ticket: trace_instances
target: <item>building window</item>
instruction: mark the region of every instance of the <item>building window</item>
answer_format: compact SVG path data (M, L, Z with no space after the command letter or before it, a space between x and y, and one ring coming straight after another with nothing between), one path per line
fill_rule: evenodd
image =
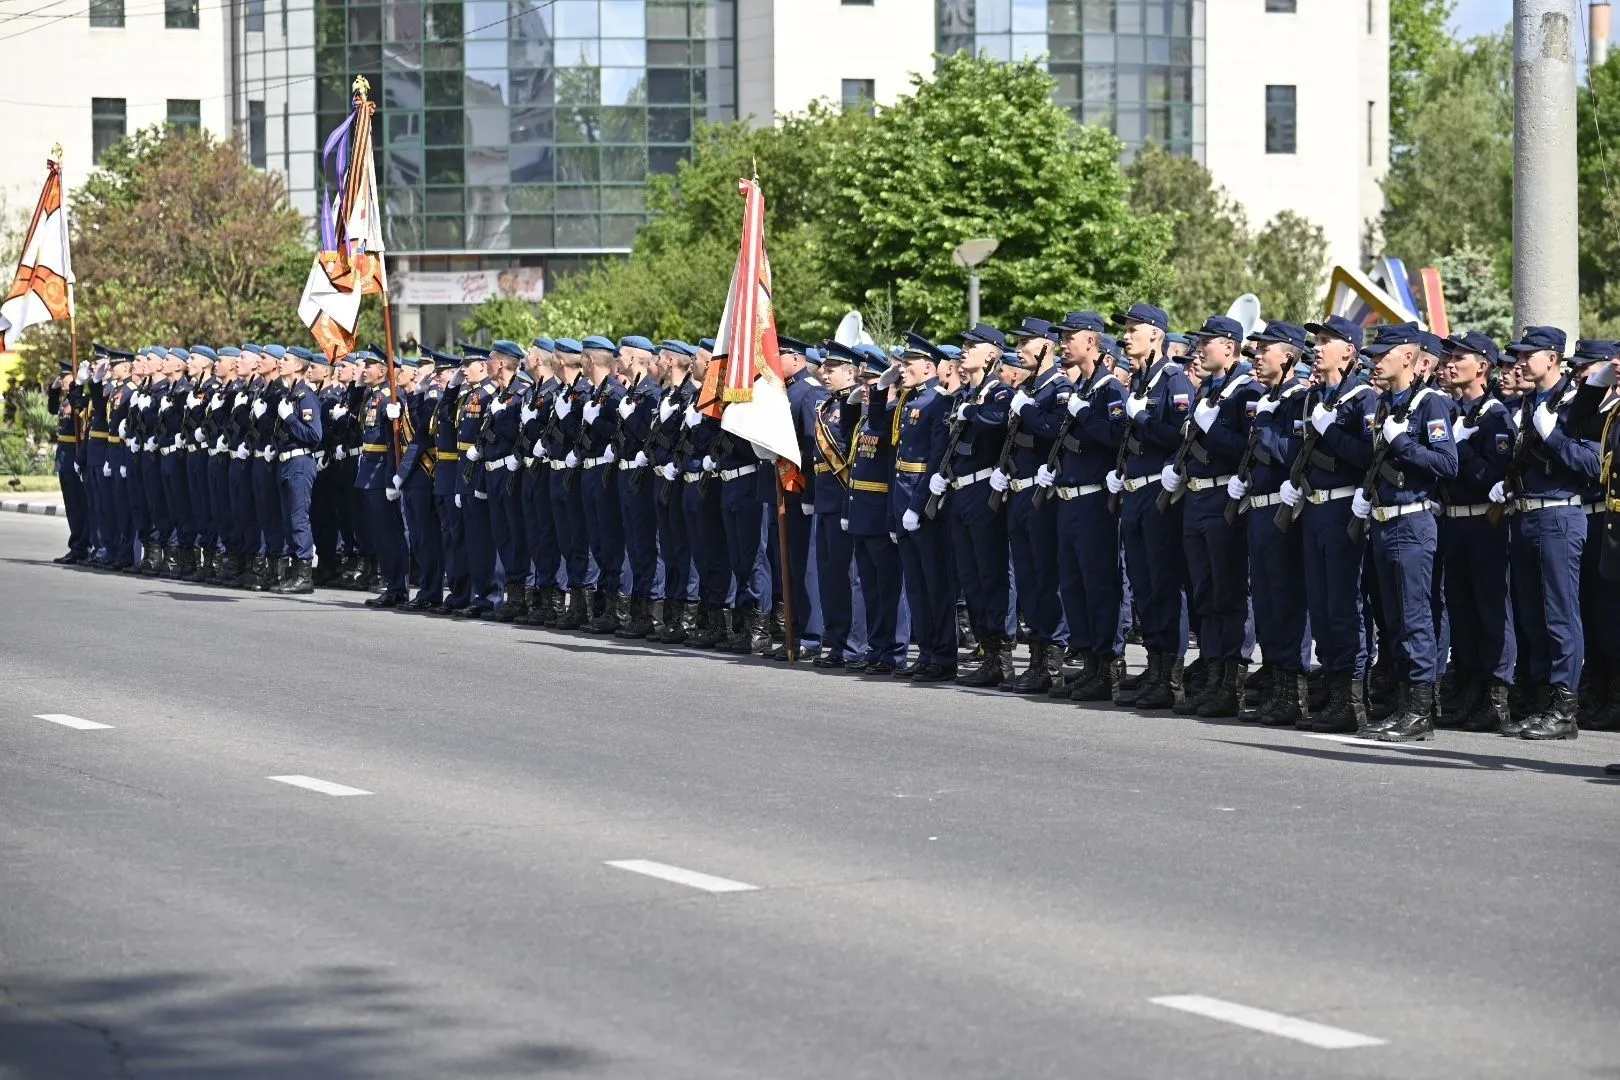
M197 29L199 25L197 0L165 0L165 27L169 29Z
M1294 154L1296 150L1296 86L1266 86L1266 109L1265 148L1267 154Z
M88 11L90 26L94 28L121 28L125 26L124 0L91 0Z
M105 151L122 139L126 133L126 100L121 98L92 98L92 141L93 161L99 164Z
M245 30L262 32L264 28L264 0L247 0L245 7L244 24Z
M843 79L842 84L842 107L847 110L856 109L872 113L875 95L875 81L870 79Z
M200 99L167 99L166 121L169 126L178 130L187 130L193 132L199 132L201 128Z
M1297 7L1296 0L1265 0L1265 12L1270 13L1282 13L1291 14L1296 13Z
M265 103L261 100L249 100L248 105L248 114L249 136L248 140L250 163L256 168L267 168L267 127Z

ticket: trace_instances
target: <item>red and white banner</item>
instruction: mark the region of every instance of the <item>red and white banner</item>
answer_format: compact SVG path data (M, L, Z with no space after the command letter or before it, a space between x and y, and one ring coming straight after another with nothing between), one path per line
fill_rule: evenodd
M70 259L68 226L62 192L60 165L56 160L47 160L48 173L27 234L12 285L0 303L0 351L12 349L22 331L31 325L72 318L72 285L74 281Z

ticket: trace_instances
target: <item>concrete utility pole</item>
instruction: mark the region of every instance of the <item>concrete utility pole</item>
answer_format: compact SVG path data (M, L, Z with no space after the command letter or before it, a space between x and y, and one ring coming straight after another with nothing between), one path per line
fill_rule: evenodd
M1572 341L1579 333L1576 83L1576 35L1580 32L1577 0L1514 0L1514 151L1513 292L1515 326L1553 325L1567 330Z

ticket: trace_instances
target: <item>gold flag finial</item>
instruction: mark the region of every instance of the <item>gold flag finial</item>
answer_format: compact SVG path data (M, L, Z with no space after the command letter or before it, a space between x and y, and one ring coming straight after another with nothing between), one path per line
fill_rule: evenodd
M63 148L60 142L53 144L51 155L52 159L60 162L63 156Z
M354 80L352 86L353 92L364 100L368 95L370 84L364 75L358 75Z

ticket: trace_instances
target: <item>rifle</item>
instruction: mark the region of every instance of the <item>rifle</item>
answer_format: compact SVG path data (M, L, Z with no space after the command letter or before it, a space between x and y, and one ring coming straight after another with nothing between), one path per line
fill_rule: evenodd
M1016 439L1019 432L1021 416L1015 413L1009 416L1006 435L998 455L995 468L1004 474L1008 472L1016 445ZM1006 491L991 490L987 502L990 512L996 512L1004 505L1007 495ZM1014 388L1016 394L1018 388Z
M684 471L684 464L691 451L689 434L691 430L685 423L686 418L682 417L677 436L671 451L672 462L678 471ZM668 506L673 496L674 484L670 483L659 494L659 504ZM683 408L695 405L696 395L685 401ZM680 388L672 388L671 393L676 394Z
M968 403L965 397L953 412L953 417L950 423L950 436L939 474L949 483L955 480L955 461L957 448L968 425L966 418L957 419L954 411L959 411ZM923 511L924 516L931 520L935 519L944 499L944 494L930 494Z
M1078 414L1070 413L1064 420L1057 434L1046 463L1046 469L1055 473L1058 469L1066 443L1079 419ZM1032 505L1039 510L1051 496L1053 488L1037 487L1032 497ZM1072 392L1076 394L1080 393L1081 387L1077 384Z
M1259 412L1251 418L1248 438L1244 453L1240 459L1235 476L1246 488L1251 480L1254 466L1261 451L1260 442ZM1250 500L1246 493L1241 500L1229 500L1223 511L1223 517L1227 525L1235 525L1239 516L1249 510ZM1272 400L1280 400L1280 395Z
M653 417L649 424L649 433L636 456L645 455L649 458L649 466L645 469L631 470L627 481L632 492L639 492L645 485L646 473L653 469L650 464L654 450L661 446L673 446L663 431L664 420L658 418L655 408Z
M1374 418L1375 444L1374 457L1358 490L1376 506L1376 485L1389 451L1389 443L1383 438L1382 425L1392 414L1388 401L1382 401ZM1360 543L1366 538L1371 516L1364 518L1352 517L1347 527L1347 533L1353 542ZM1393 418L1400 420L1405 418L1417 396L1415 389L1405 407Z
M570 450L582 463L583 459L580 455L588 441L590 426L581 415L580 423ZM564 491L571 491L581 470L581 464L577 464L572 468L566 469L562 480ZM589 400L589 404L602 405L603 390L612 376L604 376L602 383L594 388Z
M1171 463L1175 471L1185 482L1188 471L1187 463L1195 448L1199 446L1202 433L1195 420L1196 407L1200 404L1209 402L1214 396L1214 379L1206 376L1202 388L1202 396L1196 396L1184 424L1182 441ZM1156 500L1156 510L1161 514L1166 512L1185 495L1185 483L1174 492L1161 488Z
M1533 430L1534 394L1527 393L1521 406L1520 421L1516 432L1513 451L1504 480L1504 503L1491 503L1485 513L1486 520L1493 526L1500 524L1506 513L1509 501L1516 497L1523 485L1523 473L1530 454L1534 447Z
M1135 420L1128 417L1126 430L1117 453L1114 472L1122 478L1125 476L1131 449L1132 440L1136 438L1135 431ZM1128 397L1134 397L1146 378L1146 374L1157 360L1151 360L1140 372L1133 373L1128 386ZM1108 507L1110 512L1117 515L1120 511L1122 504L1122 493L1110 493ZM1136 445L1140 446L1139 439Z
M1273 519L1274 526L1281 532L1286 533L1301 513L1307 497L1311 492L1309 481L1310 458L1321 435L1309 421L1317 405L1321 404L1324 391L1321 387L1313 386L1309 392L1303 405L1304 429L1300 447L1290 468L1289 483L1299 490L1302 497L1298 506L1291 507L1284 503L1279 505Z

